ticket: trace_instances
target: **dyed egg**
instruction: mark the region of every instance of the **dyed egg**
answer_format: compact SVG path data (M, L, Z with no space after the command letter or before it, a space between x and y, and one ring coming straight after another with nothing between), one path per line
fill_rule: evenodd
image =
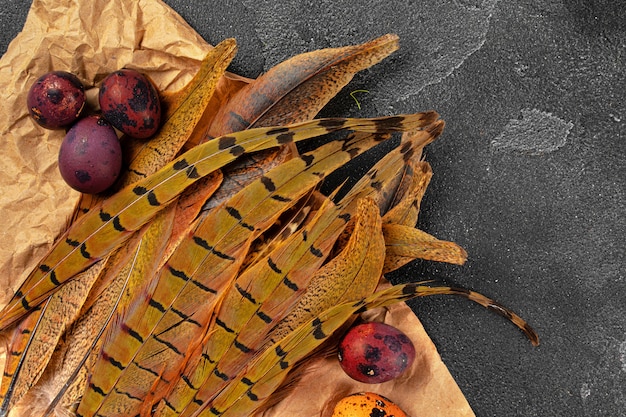
M69 129L60 147L58 161L61 175L68 185L80 192L91 194L102 192L115 183L121 171L122 161L122 152L120 143L113 127L105 120L97 116L89 116L80 120Z
M129 136L142 139L150 137L158 130L161 117L161 106L157 90L145 76L135 70L123 69L109 74L102 82L99 93L99 102L103 117L109 121L114 127Z
M351 378L364 383L382 383L393 379L401 375L405 370L411 366L415 358L415 349L413 343L405 334L395 327L380 322L367 322L352 327L341 340L338 351L338 357L341 367Z
M407 414L398 406L386 397L370 392L363 392L350 395L340 400L335 406L333 412L332 417L407 417Z
M36 122L43 127L50 129L55 129L62 128L71 124L78 119L85 103L85 99L84 86L76 76L70 73L62 71L54 71L43 75L35 81L29 90L27 97L27 104L29 113Z

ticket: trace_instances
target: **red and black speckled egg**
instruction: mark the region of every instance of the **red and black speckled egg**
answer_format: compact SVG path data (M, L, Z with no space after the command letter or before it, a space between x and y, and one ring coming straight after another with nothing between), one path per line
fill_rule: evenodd
M113 127L105 120L98 116L89 116L80 120L70 128L60 146L58 162L61 175L68 185L80 192L91 194L95 194L105 190L115 183L121 171L122 163L122 152L120 143Z
M341 367L351 378L364 383L382 383L393 379L401 375L405 370L411 366L415 358L415 347L409 338L398 329L387 324L376 322L365 322L351 328L342 339L339 345L338 356Z
M64 71L54 71L45 74L36 80L29 90L27 97L27 104L29 113L36 122L43 127L50 129L58 129L70 125L78 119L85 103L85 97L84 86L75 75Z
M143 75L135 70L127 69L121 69L108 75L102 82L99 93L99 102L103 116L116 128L130 137L143 139L152 136L159 128L161 117L161 106L158 93L153 84Z
M334 407L332 417L407 417L406 413L397 405L387 398L378 394L370 392L363 392L349 395L341 399Z

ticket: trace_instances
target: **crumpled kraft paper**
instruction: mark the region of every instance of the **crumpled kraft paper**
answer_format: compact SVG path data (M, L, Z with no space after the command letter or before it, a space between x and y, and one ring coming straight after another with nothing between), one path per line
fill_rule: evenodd
M64 70L76 74L87 87L95 86L109 73L122 67L137 68L152 78L161 90L177 90L192 78L200 61L210 47L178 14L160 2L151 0L127 1L82 1L34 0L23 30L11 44L0 62L0 130L2 137L0 144L0 163L5 173L0 180L2 191L0 198L1 239L4 244L0 249L0 269L12 272L5 275L8 280L0 288L0 305L4 304L33 264L42 256L65 223L72 210L78 194L67 187L61 179L57 166L58 147L64 135L64 131L48 131L34 124L29 118L25 102L28 89L38 77L51 70Z
M191 79L204 55L211 47L174 11L158 0L77 0L70 2L59 0L34 0L22 32L15 38L0 61L0 163L5 173L0 178L0 214L1 224L0 269L5 272L0 279L0 309L5 304L28 273L45 253L65 225L79 195L64 184L57 169L57 154L64 132L46 130L36 125L29 117L25 103L28 89L39 76L51 70L64 70L76 74L87 87L89 95L107 74L122 67L137 68L149 76L162 91L176 91ZM379 318L400 328L408 334L417 346L418 356L409 374L396 381L375 385L357 383L344 375L334 358L320 359L308 365L301 380L284 400L263 414L267 417L290 416L329 416L335 402L344 395L365 390L377 392L395 401L412 416L466 416L473 415L470 407L443 363L418 319L405 304L399 304L388 310ZM4 352L0 350L0 362L4 362Z

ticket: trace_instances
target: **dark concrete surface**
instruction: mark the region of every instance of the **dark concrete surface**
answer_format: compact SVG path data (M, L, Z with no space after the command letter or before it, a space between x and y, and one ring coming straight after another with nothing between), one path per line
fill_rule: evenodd
M448 123L442 139L428 148L427 157L436 173L425 198L420 227L441 238L457 241L469 252L469 262L460 268L418 261L393 275L393 281L436 279L474 289L500 301L526 318L539 333L543 344L535 349L510 323L465 300L439 297L411 303L478 416L626 416L626 273L625 269L626 193L626 4L619 0L537 0L363 1L297 1L241 0L235 1L165 0L207 40L214 44L226 37L237 37L241 49L230 70L252 78L293 54L320 48L358 43L391 31L400 34L403 49L385 62L361 74L324 110L323 115L368 116L436 109ZM2 53L23 24L29 5L27 1L4 2L0 15L0 49ZM348 94L357 88L370 91L360 96L361 111Z

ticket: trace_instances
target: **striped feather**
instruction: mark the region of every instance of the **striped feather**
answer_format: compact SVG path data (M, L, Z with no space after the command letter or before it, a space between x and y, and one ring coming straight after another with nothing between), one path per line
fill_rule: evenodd
M329 253L335 240L345 225L346 219L339 217L340 213L328 199L310 226L306 226L285 240L267 255L239 275L234 283L225 294L217 315L212 321L211 328L202 344L201 349L192 356L193 361L188 364L182 376L161 403L156 416L174 416L179 414L189 405L198 389L205 384L218 362L227 370L233 367L228 357L233 357L239 362L245 360L268 331L279 319L290 304L289 300L301 292L312 274L321 264ZM218 385L210 389L217 388L226 382L222 379Z

